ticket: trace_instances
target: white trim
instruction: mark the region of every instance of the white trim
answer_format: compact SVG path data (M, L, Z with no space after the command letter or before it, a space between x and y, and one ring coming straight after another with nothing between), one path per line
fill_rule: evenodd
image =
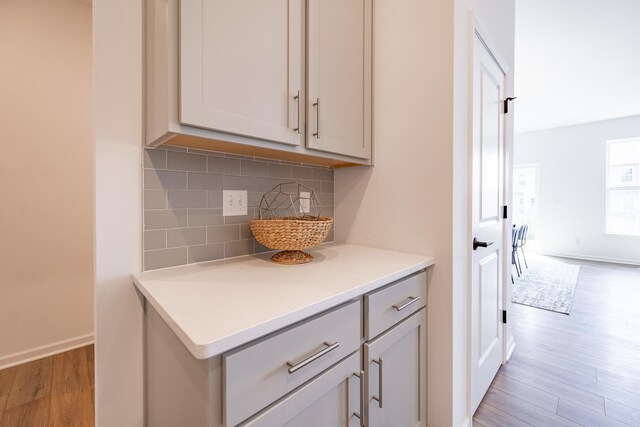
M492 49L493 46L497 46L487 32L483 30L482 26L480 24L472 13L473 21L473 26L472 30L482 43L505 75L506 76L509 72L509 68L506 61L503 58L495 49ZM507 90L505 86L505 96L510 96L506 94Z
M460 427L468 427L472 426L471 420L467 417L463 420L463 421Z
M515 339L514 338L512 334L510 337L509 335L509 339L506 346L507 350L505 359L505 363L509 361L516 347Z
M548 256L567 258L571 259L580 260L600 262L620 264L628 265L633 266L640 266L640 262L638 260L634 260L617 258L601 257L570 253L540 251L536 251L537 254Z
M47 357L91 344L94 342L94 334L92 333L53 343L21 352L11 354L0 358L0 370Z

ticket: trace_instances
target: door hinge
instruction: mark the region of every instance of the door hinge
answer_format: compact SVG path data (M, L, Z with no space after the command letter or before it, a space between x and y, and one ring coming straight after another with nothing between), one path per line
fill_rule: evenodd
M507 323L507 312L506 310L502 310L502 323L505 324Z
M503 208L502 217L503 219L507 219L508 217L508 209L507 205L504 205Z
M504 112L506 115L509 111L508 107L509 105L509 101L515 100L518 97L507 97L504 101Z

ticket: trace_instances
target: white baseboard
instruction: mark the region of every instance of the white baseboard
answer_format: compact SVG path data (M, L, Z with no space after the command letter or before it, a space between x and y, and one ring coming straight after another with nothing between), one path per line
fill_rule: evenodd
M509 341L507 344L507 348L506 361L508 362L510 359L516 347L516 344L513 336L512 334Z
M67 351L71 350L91 344L94 342L94 333L85 335L61 341L21 352L0 357L0 369L3 369L43 358Z
M470 427L472 424L470 418L468 418L467 416L461 425L461 427Z
M597 257L578 254L566 253L549 252L543 251L539 251L535 253L542 255L567 258L571 259L601 262L620 264L636 266L640 266L640 262L637 260L622 259L618 258L601 257Z

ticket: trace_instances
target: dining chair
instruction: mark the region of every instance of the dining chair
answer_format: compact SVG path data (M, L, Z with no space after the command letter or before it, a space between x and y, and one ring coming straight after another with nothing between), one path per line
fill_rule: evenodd
M528 270L528 266L523 247L526 245L527 239L528 229L528 225L524 224L518 230L516 244L518 250L519 248L522 253L525 265L525 266Z

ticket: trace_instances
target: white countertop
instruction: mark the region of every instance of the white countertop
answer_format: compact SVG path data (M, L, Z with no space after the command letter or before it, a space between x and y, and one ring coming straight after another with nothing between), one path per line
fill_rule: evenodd
M432 265L435 259L425 256L349 244L333 243L307 250L315 257L311 263L290 266L275 264L269 260L272 253L247 256L150 271L132 275L137 287L194 356L199 359L209 358L323 311Z

